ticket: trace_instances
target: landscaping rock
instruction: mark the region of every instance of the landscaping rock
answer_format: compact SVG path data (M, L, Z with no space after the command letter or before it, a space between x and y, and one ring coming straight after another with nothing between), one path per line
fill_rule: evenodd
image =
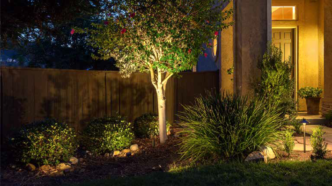
M78 159L75 157L71 157L69 161L72 165L74 165L78 163Z
M27 166L28 170L33 171L37 170L36 169L36 166L30 163L28 163Z
M253 152L246 157L245 161L248 162L257 162L264 161L264 156L261 152L257 151L255 151Z
M70 169L71 167L71 165L67 163L60 163L59 166L58 164L56 168L59 170L63 171L67 169Z
M53 168L49 165L44 165L42 166L38 169L42 172L47 173L51 171L52 169Z
M125 149L121 151L121 154L126 154L132 151L129 150L131 149Z
M134 144L130 146L130 151L135 152L139 150L139 148L137 144Z
M117 156L120 155L121 152L119 151L114 151L113 154L113 156Z
M268 159L272 159L276 158L275 154L271 147L270 147L265 146L261 148L261 155L262 153L264 157L265 155Z

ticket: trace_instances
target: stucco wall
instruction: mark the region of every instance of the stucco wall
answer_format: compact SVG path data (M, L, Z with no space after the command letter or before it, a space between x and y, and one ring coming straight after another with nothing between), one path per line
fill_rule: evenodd
M330 0L325 0L324 11L325 18L324 23L324 44L325 42L324 51L324 72L325 70L324 77L324 87L325 87L323 103L322 109L323 113L325 113L330 110L332 110L332 1Z
M235 30L234 34L235 44L234 49L235 47L234 62L235 70L234 74L235 88L236 92L242 95L250 94L253 90L252 85L253 81L259 77L260 73L259 69L257 68L257 64L260 59L263 55L265 53L269 38L271 38L271 20L270 18L271 0L238 0L234 2L235 20Z
M308 86L324 88L323 79L323 65L324 61L323 54L323 36L320 32L324 27L320 19L324 18L320 12L321 5L320 4L320 0L272 0L272 6L296 6L297 10L297 21L272 21L272 28L292 28L296 30L298 36L295 40L295 51L297 50L299 54L295 54L297 58L297 66L295 66L297 75L297 89ZM299 111L306 111L306 105L305 100L299 98Z
M226 71L234 66L234 28L235 27L231 26L229 28L222 30L221 35L221 59L220 64L221 62L220 69L220 83L221 91L224 92L233 93L234 87L234 79L233 81L234 76L233 74L229 75ZM232 0L224 10L226 11L234 8ZM232 17L227 20L227 22L229 21L233 21L234 19L234 14Z

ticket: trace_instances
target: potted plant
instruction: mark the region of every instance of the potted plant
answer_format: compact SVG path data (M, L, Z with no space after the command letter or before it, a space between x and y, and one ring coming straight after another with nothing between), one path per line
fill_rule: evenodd
M301 98L305 98L306 99L307 109L307 113L310 115L318 115L319 113L319 108L321 96L321 93L324 91L320 88L309 87L305 87L300 89L299 89L298 93Z

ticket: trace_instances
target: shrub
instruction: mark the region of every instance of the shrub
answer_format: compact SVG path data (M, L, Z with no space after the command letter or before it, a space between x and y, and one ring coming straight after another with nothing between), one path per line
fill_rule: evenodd
M291 121L291 124L294 128L294 132L297 134L301 134L302 132L302 128L301 130L302 122L301 124L298 120L294 119Z
M135 119L134 124L134 133L137 138L148 138L152 136L156 136L159 134L159 130L158 115L154 114L145 114ZM171 125L167 122L166 129L167 129L167 133L169 132L170 128Z
M332 111L330 111L324 115L327 121L327 122L326 126L331 127L332 127Z
M82 137L82 143L87 149L93 153L97 154L101 154L114 151L115 150L121 150L125 148L129 147L134 137L132 131L131 124L119 116L114 117L109 117L99 118L91 121L85 129L84 129Z
M290 61L284 61L282 51L276 47L270 45L267 51L264 55L262 59L258 64L258 67L261 71L261 75L259 81L254 83L253 86L257 97L264 99L268 106L276 106L281 108L282 114L281 112L282 117L287 114L291 116L296 114L296 105L293 97L294 91L294 82L292 78L292 72L293 68Z
M322 127L320 127L314 130L312 135L311 136L311 144L313 148L313 152L315 153L316 157L320 158L324 158L325 155L327 151L327 143L324 142L323 136L324 132L322 131Z
M10 147L12 151L14 157L19 161L23 163L34 163L40 165L57 164L63 161L68 161L71 156L73 156L75 151L77 147L76 140L75 141L76 136L74 130L67 125L63 123L57 122L55 120L47 119L47 120L36 122L25 126L17 132L14 136L10 138Z
M294 139L293 137L293 133L295 132L288 130L286 131L285 132L285 138L283 144L284 142L284 149L288 154L289 157L292 152L295 145Z
M309 87L305 87L300 89L299 88L298 93L301 98L319 98L321 97L321 93L324 91L320 88Z
M235 159L243 160L247 155L265 145L272 144L282 137L279 130L282 126L284 121L280 116L280 111L275 108L267 108L263 101L255 99L250 99L236 95L223 94L222 96L217 93L213 94L209 93L207 97L201 97L197 98L195 104L191 106L184 106L184 112L180 113L180 118L187 123L187 129L183 130L184 135L180 150L183 159L190 159L194 162L199 161L208 161L218 159L224 160Z

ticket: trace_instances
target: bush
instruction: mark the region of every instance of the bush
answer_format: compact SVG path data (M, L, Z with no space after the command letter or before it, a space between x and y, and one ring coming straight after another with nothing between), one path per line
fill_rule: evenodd
M292 152L295 145L294 139L293 137L293 133L295 132L288 130L286 131L285 132L285 138L283 144L284 142L284 149L288 154L289 157Z
M10 147L12 151L13 155L19 162L26 163L33 163L39 165L58 164L62 161L68 161L71 156L73 156L75 151L77 147L76 140L75 141L76 136L74 130L67 125L63 123L57 122L55 120L47 119L47 120L36 122L25 126L17 132L14 136L10 138Z
M134 124L134 133L137 138L150 138L151 136L155 136L159 135L159 128L158 115L154 114L145 114L135 119ZM168 133L170 129L171 125L167 122L166 126L167 132Z
M302 132L302 128L301 130L302 122L301 124L298 120L294 119L291 121L291 124L294 128L294 132L297 134L301 134Z
M332 127L332 111L329 111L328 113L324 115L327 121L327 122L326 126L331 127Z
M299 88L298 93L301 98L319 98L321 97L321 93L324 91L320 88L306 87L300 89Z
M323 136L324 132L322 131L322 127L320 127L314 130L312 135L311 136L311 144L313 148L313 152L314 152L317 158L324 158L325 155L327 151L327 143L324 142Z
M108 153L117 150L121 150L130 146L134 136L132 132L131 124L123 119L120 115L115 117L109 117L99 118L91 121L85 129L84 129L82 137L82 143L87 149L93 153L98 154Z
M258 67L261 71L261 75L259 81L253 84L256 96L264 99L268 106L277 107L282 108L281 112L282 117L287 114L291 116L291 117L296 114L296 103L293 98L294 90L294 82L292 78L292 73L293 69L292 65L290 61L284 61L282 51L276 47L270 45L266 53L263 58L259 63Z
M190 159L194 161L214 160L219 159L223 160L236 159L242 160L255 150L259 150L261 146L272 144L282 137L282 132L279 130L282 126L284 121L280 116L280 111L274 108L267 108L263 101L254 99L250 99L236 95L230 95L226 94L222 95L209 93L207 97L203 97L197 98L194 106L184 106L184 112L181 113L180 118L187 123L187 129L184 130L184 135L180 150L183 159Z

